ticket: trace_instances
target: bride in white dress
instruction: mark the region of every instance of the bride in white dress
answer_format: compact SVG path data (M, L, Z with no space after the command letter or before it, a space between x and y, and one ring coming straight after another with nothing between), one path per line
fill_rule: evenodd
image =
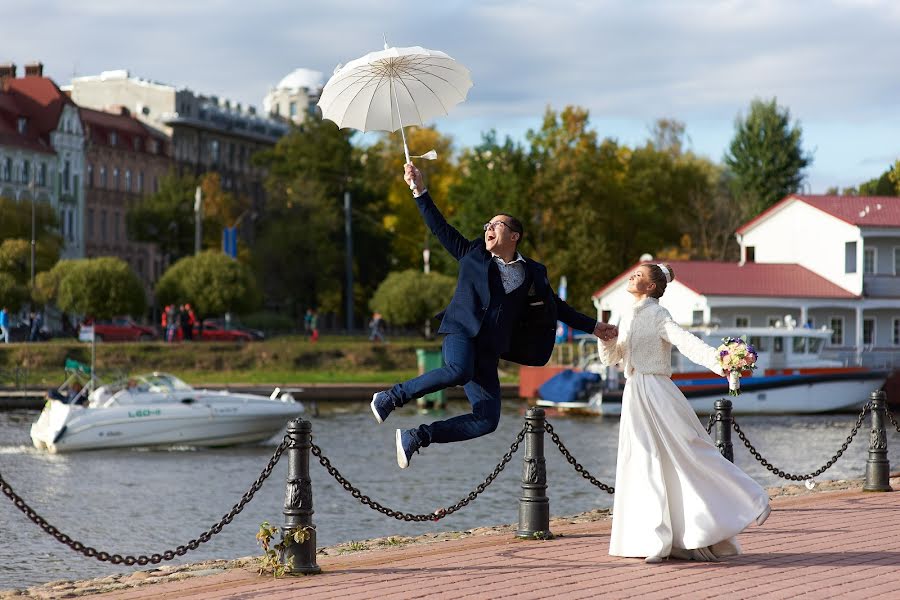
M675 274L669 265L645 264L638 267L628 280L627 290L635 297L634 309L621 320L618 339L598 342L600 359L606 366L623 362L627 382L624 389L620 424L610 554L625 557L644 557L649 564L659 562L666 557L709 560L741 553L735 535L754 522L761 525L769 514L769 496L756 482L720 454L683 394L671 380L671 349L673 345L690 360L724 376L714 349L676 324L667 310L657 303Z

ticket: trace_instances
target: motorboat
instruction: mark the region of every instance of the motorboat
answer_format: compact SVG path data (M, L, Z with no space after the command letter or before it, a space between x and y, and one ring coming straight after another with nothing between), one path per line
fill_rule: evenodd
M79 393L66 397L55 394L49 397L42 412L31 428L31 436L34 446L52 453L126 447L223 446L259 442L269 439L283 429L289 420L303 413L305 407L289 393L281 393L277 387L270 396L193 388L174 375L156 372L101 386L83 395Z
M732 329L714 328L692 329L693 333L715 348L727 337L743 337L758 350L757 369L743 374L740 384L740 395L729 397L727 380L693 363L674 349L672 357L673 380L698 414L708 414L713 411L715 401L724 398L731 400L734 414L805 414L861 409L872 392L882 387L890 373L887 369L847 365L841 361L824 358L821 353L832 335L829 329L769 327ZM624 378L619 368L602 366L595 355L584 363L581 372L600 374L599 378L569 376L565 386L551 387L552 378L540 388L536 405L551 408L558 413L620 415Z

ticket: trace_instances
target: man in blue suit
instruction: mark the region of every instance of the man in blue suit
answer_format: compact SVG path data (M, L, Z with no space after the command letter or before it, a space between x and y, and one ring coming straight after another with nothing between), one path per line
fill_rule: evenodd
M425 189L421 173L414 165L406 164L405 179L414 191L415 200L426 224L441 243L459 263L459 276L453 299L442 314L438 333L445 334L443 345L444 366L373 395L371 408L376 420L381 424L394 409L428 393L459 385L463 386L472 408L472 413L406 430L396 429L397 464L406 469L413 453L433 443L447 443L471 439L493 432L499 423L501 405L498 363L501 358L522 364L545 365L554 346L557 319L578 330L589 331L605 340L616 337L617 329L574 310L552 291L545 266L521 255L516 249L524 233L522 223L511 215L500 213L484 225L483 239L469 240L447 223Z

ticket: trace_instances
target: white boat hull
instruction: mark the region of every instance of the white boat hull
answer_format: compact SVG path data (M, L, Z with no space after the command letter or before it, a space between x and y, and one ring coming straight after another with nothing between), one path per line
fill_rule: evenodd
M221 446L259 442L269 439L283 429L289 420L303 413L303 405L296 402L287 402L260 397L248 402L223 401L219 402L196 400L188 404L174 403L87 408L66 404L56 400L50 400L36 423L31 426L31 437L35 446L53 453L74 451L128 447L191 446Z
M880 388L886 378L870 377L832 381L806 382L757 390L747 390L736 396L725 395L721 391L689 397L688 401L697 414L708 414L714 411L714 402L724 398L732 401L732 414L740 415L809 414L860 409L869 399L871 393ZM561 412L590 413L608 416L617 416L621 414L621 393L598 392L585 402L554 403L538 399L537 406L554 407Z

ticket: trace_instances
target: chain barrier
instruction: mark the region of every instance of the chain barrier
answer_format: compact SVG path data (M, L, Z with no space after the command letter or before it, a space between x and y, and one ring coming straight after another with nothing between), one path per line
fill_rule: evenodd
M321 448L314 443L311 444L311 453L318 458L320 463L337 482L348 492L361 503L389 517L399 520L410 522L438 521L456 512L476 499L495 479L503 470L518 449L526 434L531 429L531 425L526 423L516 437L509 450L502 458L491 474L471 492L467 496L448 508L441 508L430 514L419 514L402 512L389 508L370 498L353 485L333 466L328 458L323 455Z
M709 414L708 422L706 428L707 433L711 435L716 419L716 412L714 411Z
M884 409L890 421L894 426L899 433L900 431L900 425L885 403Z
M586 469L579 463L563 443L549 422L545 422L545 428L554 443L569 463L573 466L574 470L593 485L611 494L615 493L614 487L605 484L597 479Z
M161 553L135 556L131 555L112 554L84 544L63 533L41 516L24 501L0 475L0 490L33 522L58 541L89 558L93 558L116 565L123 564L128 566L154 564L173 559L177 556L181 556L207 542L233 520L252 499L263 483L270 475L289 443L289 439L286 435L259 476L240 500L221 520L197 537L173 550L167 550Z
M864 418L866 414L872 407L872 403L868 402L863 408L852 429L850 434L837 453L824 465L811 473L800 475L788 473L774 466L765 459L761 455L750 442L739 426L736 420L733 420L733 428L743 442L748 451L764 466L771 472L784 479L795 481L811 480L821 474L833 465L842 455L853 440L862 424Z

